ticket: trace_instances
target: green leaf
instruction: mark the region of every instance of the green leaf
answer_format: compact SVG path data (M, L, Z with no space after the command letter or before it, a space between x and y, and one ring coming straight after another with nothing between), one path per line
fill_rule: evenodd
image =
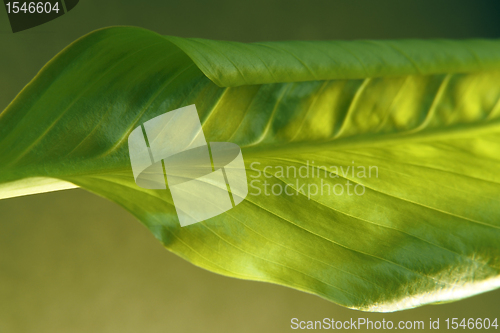
M500 41L287 42L247 44L166 37L138 28L119 27L99 30L76 41L51 60L0 115L0 198L70 187L76 185L118 203L138 218L168 249L196 265L227 276L277 283L309 292L348 307L370 311L394 311L426 304L458 299L500 287L500 84ZM144 122L166 112L191 104L197 107L207 141L231 141L241 146L250 185L248 198L230 211L205 221L180 228L169 190L146 190L134 184L126 139L131 131ZM347 181L364 194L327 194L325 188L348 189ZM293 195L264 195L265 191L284 189ZM308 172L308 178L292 174L293 169ZM325 193L314 194L315 185Z
M196 64L213 82L222 87L231 87L252 84L340 79L363 79L369 77L377 77L442 74L481 71L500 68L500 45L499 41L483 40L458 41L442 40L359 41L355 42L337 41L303 41L244 43L198 39L187 39L176 37L167 37L191 57Z

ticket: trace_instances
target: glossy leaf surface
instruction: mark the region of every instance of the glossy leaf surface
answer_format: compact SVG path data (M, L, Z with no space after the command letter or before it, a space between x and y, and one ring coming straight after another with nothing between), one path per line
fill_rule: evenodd
M20 195L35 177L39 192L76 185L118 203L139 219L168 249L199 266L228 276L277 283L315 294L350 308L373 311L394 311L429 303L462 298L500 286L500 83L500 44L496 41L292 42L245 44L164 37L142 29L121 27L100 30L81 38L52 59L0 115L0 191ZM133 180L127 144L128 134L140 124L161 114L191 104L196 104L207 142L234 142L242 148L251 192L236 208L208 220L181 229L169 191L138 188ZM345 191L340 195L325 190L341 189ZM61 180L56 183L45 178Z

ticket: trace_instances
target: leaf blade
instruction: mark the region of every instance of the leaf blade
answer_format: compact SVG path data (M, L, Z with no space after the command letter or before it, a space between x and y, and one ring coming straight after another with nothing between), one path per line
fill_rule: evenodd
M51 61L0 116L0 159L0 181L7 184L28 177L49 177L72 183L118 203L139 219L168 249L199 266L229 276L278 283L316 294L348 307L372 311L392 311L434 302L460 298L499 287L500 282L498 200L500 179L498 174L500 146L498 70L495 45L490 68L462 74L463 67L455 67L446 74L415 75L412 71L401 77L333 78L327 81L283 82L222 88L213 83L177 45L154 33L135 28L113 28L96 32L76 42ZM230 141L241 145L250 181L268 182L268 189L284 187L295 194L278 196L250 195L237 207L215 218L180 229L169 191L145 190L135 186L125 138L134 127L158 115L188 104L196 104L208 141ZM306 187L334 185L349 181L366 187L364 196L311 195L299 192L300 180ZM298 179L294 176L276 174L277 166L294 167L298 170L306 165L309 173L323 171L322 165L329 166L323 176ZM377 166L377 177L362 177L351 172L354 165ZM251 83L246 74L239 78L230 71L224 74L232 84L243 78ZM305 72L298 69L293 79L302 78ZM273 80L283 79L283 75L274 73Z

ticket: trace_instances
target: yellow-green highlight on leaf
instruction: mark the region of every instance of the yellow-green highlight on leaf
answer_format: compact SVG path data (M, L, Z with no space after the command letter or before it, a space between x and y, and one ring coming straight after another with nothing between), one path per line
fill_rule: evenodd
M69 189L78 188L76 185L63 181L57 179L38 177L32 178L26 178L21 180L0 184L0 199L4 199L34 194L45 193L49 192Z

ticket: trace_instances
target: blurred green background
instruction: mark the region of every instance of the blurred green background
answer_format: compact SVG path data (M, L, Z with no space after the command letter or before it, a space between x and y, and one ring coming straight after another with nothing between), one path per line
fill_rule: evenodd
M321 320L326 317L341 320L362 317L378 320L422 320L428 325L429 318L441 318L441 329L447 317L483 318L500 316L500 290L449 304L428 306L391 314L370 314L343 308L318 297L276 285L227 278L198 268L168 252L138 221L117 205L80 189L9 199L0 201L0 332L277 332L290 332L290 319ZM217 0L181 1L81 0L78 6L62 17L38 27L15 34L11 32L5 10L0 8L0 110L4 109L15 96L55 54L77 38L95 29L112 25L131 25L144 27L162 34L238 41L344 39L445 38L500 38L500 1L384 0L271 0L239 1Z

